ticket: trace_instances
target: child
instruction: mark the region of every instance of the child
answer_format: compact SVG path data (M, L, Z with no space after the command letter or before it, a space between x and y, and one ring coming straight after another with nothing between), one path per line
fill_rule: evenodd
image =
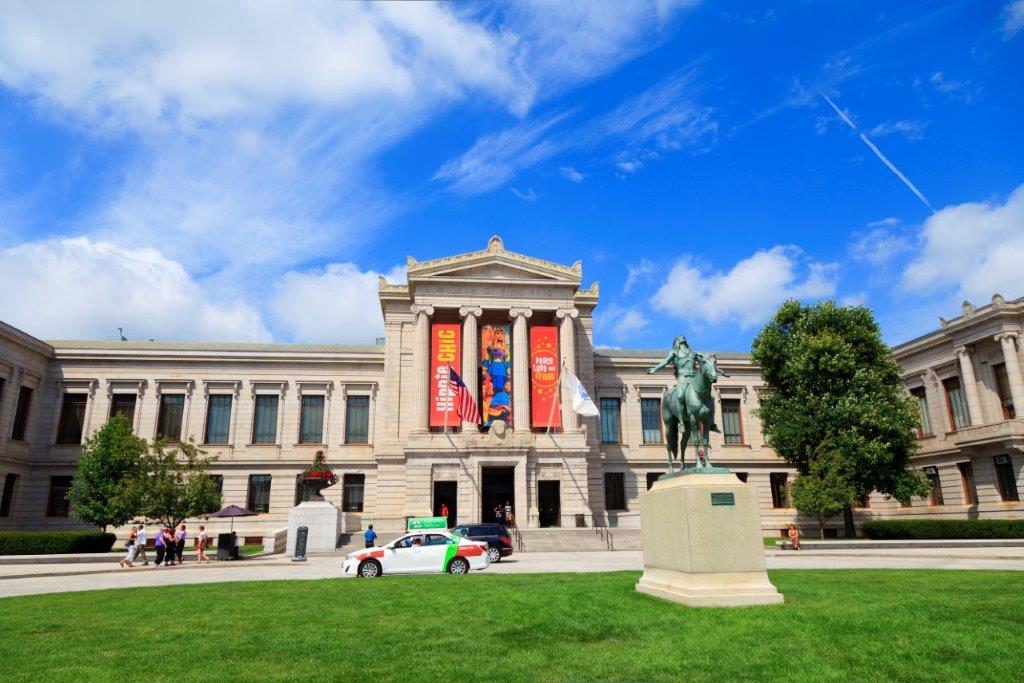
M789 528L788 534L793 550L800 550L800 534L794 523L790 523Z

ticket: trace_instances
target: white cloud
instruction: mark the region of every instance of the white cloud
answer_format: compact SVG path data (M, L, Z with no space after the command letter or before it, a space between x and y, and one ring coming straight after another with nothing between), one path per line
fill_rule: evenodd
M650 321L641 311L634 307L624 307L617 304L610 304L597 312L595 325L600 331L605 331L617 340L626 340L632 335L644 329L649 325Z
M558 168L563 177L575 183L581 183L585 176L572 166L563 166Z
M1006 5L1003 12L1003 20L1002 27L1004 40L1008 40L1016 35L1024 26L1024 0L1014 0Z
M378 98L398 102L453 89L485 93L523 113L532 101L533 85L517 66L514 42L481 26L461 20L442 5L419 3L409 5L338 3L313 0L301 6L229 1L217 3L185 2L166 4L100 3L88 6L56 2L15 2L5 5L3 27L0 31L0 79L9 87L94 121L146 126L168 121L189 123L258 112L271 117L282 103L342 107Z
M538 196L532 188L528 188L525 192L519 190L513 187L514 188L510 188L511 193L522 201L531 202L537 202Z
M526 44L522 56L526 69L535 76L542 90L550 92L570 84L576 84L609 72L622 63L639 55L654 47L669 34L665 26L682 12L699 4L699 0L640 0L633 2L612 2L596 3L589 0L522 0L506 5L502 19L504 24Z
M630 174L634 173L642 168L643 164L640 160L633 160L629 161L621 161L616 164L616 166L623 174Z
M370 270L364 271L352 263L331 263L322 268L306 271L291 271L283 275L273 286L267 300L267 308L279 338L307 342L373 344L375 338L384 335L383 319L378 298L378 278L382 276L392 283L405 282L405 267L396 267L385 273Z
M865 305L869 298L868 293L864 291L861 291L854 294L845 296L839 299L839 305L849 307Z
M901 135L910 141L917 141L923 138L924 130L928 124L919 120L898 120L896 121L887 121L877 125L872 128L866 133L871 137L879 137L896 134Z
M934 90L943 95L949 100L956 101L966 104L972 104L980 93L980 89L973 87L970 80L948 79L942 71L938 71L931 74L929 80Z
M627 265L627 278L623 288L623 294L628 293L638 286L650 282L656 276L658 269L653 261L646 259L642 259L637 263Z
M193 280L179 263L168 259L153 249L128 249L82 237L27 243L0 250L0 306L6 322L42 338L114 338L118 327L123 327L130 338L179 340L264 341L270 338L258 312L247 303L227 300Z
M836 265L808 261L797 247L777 246L767 250L762 250L737 263L727 272L712 272L704 268L691 257L685 256L677 262L651 301L656 308L683 319L718 323L733 320L743 328L753 327L773 315L778 305L787 299L819 299L829 297L835 293Z
M986 300L997 291L1009 297L1020 296L1022 284L1021 274L1024 261L1024 184L1012 192L1005 202L971 202L945 207L928 218L921 227L919 255L908 264L903 273L903 284L907 289L918 292L935 292L939 290L955 290L958 297Z
M528 121L500 132L486 135L478 139L471 148L459 156L446 162L434 175L434 179L447 183L450 189L458 194L469 196L487 192L499 187L521 171L549 158L564 148L567 142L557 140L547 133L575 112L569 111L549 115L536 121Z
M851 255L855 260L867 263L875 267L881 267L903 256L913 250L913 243L910 237L900 230L903 222L893 217L868 223L865 230L854 233L849 249Z

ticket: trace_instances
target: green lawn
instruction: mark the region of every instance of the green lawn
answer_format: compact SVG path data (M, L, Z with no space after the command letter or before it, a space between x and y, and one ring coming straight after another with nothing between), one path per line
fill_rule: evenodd
M716 610L687 608L635 593L636 573L388 577L380 580L332 580L217 584L72 593L0 599L0 666L4 680L121 680L143 670L147 680L187 680L198 658L204 679L241 680L291 679L468 681L485 680L884 680L1019 680L1024 638L1024 572L892 570L818 571L771 571L770 575L787 599L784 606ZM159 648L181 666L153 672L150 657ZM161 618L152 618L153 601L158 599L166 610Z

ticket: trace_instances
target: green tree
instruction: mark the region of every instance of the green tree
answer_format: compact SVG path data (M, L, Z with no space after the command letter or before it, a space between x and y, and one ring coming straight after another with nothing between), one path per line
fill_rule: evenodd
M133 481L134 494L140 502L140 514L164 526L175 527L186 519L216 511L220 506L221 497L216 488L216 483L208 473L209 466L217 459L205 457L205 453L191 443L176 444L171 447L162 439L153 443L143 459L139 474Z
M817 519L820 538L825 539L825 522L853 505L856 493L843 476L835 459L825 456L817 459L812 463L808 474L799 474L788 488L790 500L799 513Z
M909 461L918 446L914 431L919 419L916 403L904 392L900 368L894 361L870 310L863 306L841 307L830 301L807 307L794 300L785 302L753 341L752 358L761 368L768 390L762 398L759 413L767 443L803 475L816 476L815 461L826 456L833 460L829 467L848 484L856 499L875 490L907 503L912 495L926 495L928 485L922 474L908 470ZM852 507L848 502L844 508L847 535L853 535Z
M132 483L140 468L142 459L147 452L147 444L144 440L135 436L127 419L122 414L117 414L85 441L68 496L74 517L101 527L105 532L108 525L120 526L128 521L139 512L137 499L133 494L135 490Z

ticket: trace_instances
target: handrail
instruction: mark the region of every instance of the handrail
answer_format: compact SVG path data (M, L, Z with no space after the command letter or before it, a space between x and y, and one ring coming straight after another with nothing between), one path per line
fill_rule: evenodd
M517 548L520 552L524 551L524 544L522 535L518 527L514 525L511 529L515 543Z
M610 550L614 550L614 545L613 534L607 526L601 525L594 525L595 532L606 542L606 547Z

